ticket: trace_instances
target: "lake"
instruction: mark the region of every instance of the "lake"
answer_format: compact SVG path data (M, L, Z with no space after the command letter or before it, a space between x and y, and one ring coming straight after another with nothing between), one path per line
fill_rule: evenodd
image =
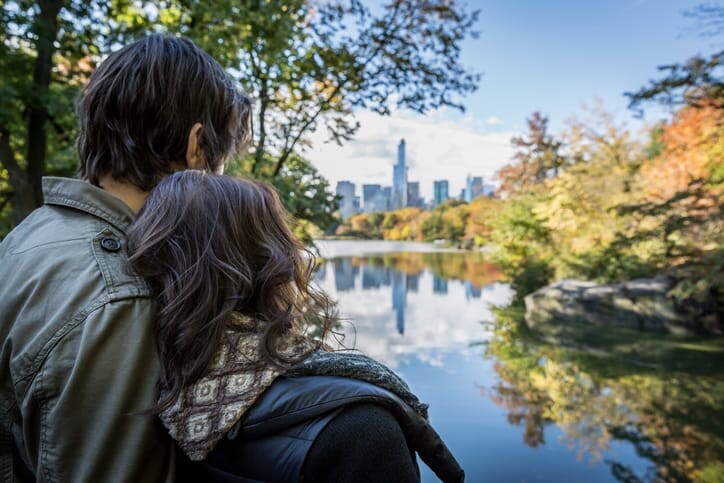
M571 323L546 333L530 333L522 321L522 310L496 267L480 253L461 252L418 243L340 241L317 241L324 262L317 273L318 284L339 302L343 321L337 329L341 342L383 362L403 376L421 400L430 404L430 420L466 471L468 482L724 481L724 340L676 337L597 327L573 327ZM424 465L420 465L424 481L438 481Z

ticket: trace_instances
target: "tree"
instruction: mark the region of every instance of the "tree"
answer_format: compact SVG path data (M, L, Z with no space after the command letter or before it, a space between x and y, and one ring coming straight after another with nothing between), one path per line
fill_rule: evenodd
M452 242L459 242L463 239L469 214L468 205L463 203L445 210L442 215L444 237Z
M724 138L721 134L721 127L724 122L724 108L709 105L700 107L684 106L678 110L671 121L661 126L661 140L664 145L657 156L647 160L642 166L637 182L640 188L640 198L634 202L620 205L617 209L619 213L628 215L635 224L636 230L626 236L620 235L622 243L628 244L650 240L658 240L663 247L663 262L669 264L687 263L690 267L689 279L699 278L704 281L703 286L724 292L721 280L723 260L721 247L724 242L724 209L724 169L721 161L724 157Z
M69 0L40 0L34 1L10 0L0 4L0 164L5 171L0 176L9 185L0 195L0 207L12 203L12 218L16 224L42 202L40 178L46 174L71 174L75 169L75 157L73 151L76 122L73 112L73 101L92 70L96 61L118 44L126 41L139 32L151 27L137 11L143 12L143 3L118 0L112 2ZM174 19L165 16L156 23L160 29Z
M682 63L659 66L657 70L668 73L662 79L650 81L648 85L632 93L624 93L629 99L629 108L635 110L640 117L643 113L642 104L652 101L674 108L683 105L724 107L724 49L707 56L697 55ZM692 30L697 31L702 36L716 36L724 32L724 5L704 3L684 11L684 16L697 23Z
M61 158L60 172L73 171L72 152L75 125L71 104L95 63L114 48L145 31L180 33L192 38L222 63L257 101L257 147L247 167L254 174L270 158L275 160L270 176L280 176L285 164L309 142L309 134L320 128L326 129L330 139L340 143L353 136L358 126L352 110L365 108L386 115L394 104L423 113L445 105L462 109L459 97L475 90L479 77L460 66L460 43L473 34L478 12L469 13L455 0L389 0L378 13L359 0L264 0L170 0L160 3L141 0L115 0L111 2L71 0L3 1L0 16L0 160L10 189L0 193L0 207L11 198L16 223L40 203L40 176L53 170L48 155Z
M496 217L491 220L490 240L493 247L492 254L493 258L509 280L518 300L548 283L553 274L550 266L551 252L551 234L544 220L534 211L540 197L533 194L520 194L505 201Z
M658 70L667 74L660 80L651 80L648 86L643 87L634 93L624 93L629 99L629 108L635 110L639 116L643 114L642 104L653 100L671 108L685 104L695 106L714 105L724 109L724 83L722 74L724 59L724 51L720 51L708 57L694 56L685 63L660 66Z
M514 137L510 144L518 150L513 157L513 161L499 170L496 176L501 180L500 193L511 193L531 186L549 177L556 177L560 168L565 163L565 159L560 153L563 144L548 133L548 118L539 112L534 112L531 117L527 119L528 133L523 136Z
M15 222L19 221L41 202L40 178L46 171L47 136L46 125L50 120L57 134L63 135L65 127L55 115L54 104L67 93L68 78L51 86L57 50L57 39L61 38L61 49L68 44L65 33L69 28L69 21L76 12L71 9L61 18L60 13L64 3L60 0L45 0L31 6L13 2L4 3L0 15L0 35L2 39L0 50L0 70L2 74L2 86L0 90L0 161L7 172L7 179L12 188L4 193L3 205L12 199Z
M445 238L442 212L436 210L431 213L430 216L426 217L422 223L421 229L424 241L433 241L439 239Z
M482 196L473 200L469 205L469 215L466 229L465 238L472 241L476 246L482 246L489 243L493 229L491 225L491 220L497 216L500 209L501 200Z
M724 195L724 168L721 161L724 157L724 137L721 132L724 121L724 83L722 74L724 50L707 57L695 57L682 65L664 66L659 70L667 70L669 75L632 94L627 94L631 100L630 107L637 108L645 102L655 101L677 109L671 121L661 126L660 145L641 168L640 181L644 189L643 200L619 206L618 211L631 217L638 226L633 233L619 235L621 244L656 240L663 246L662 263L671 266L681 280L671 294L689 307L700 308L712 303L719 306L713 310L719 313L724 302L724 254L722 233L724 233L724 212L721 208ZM699 13L713 9L718 12L716 17L712 17L708 28L721 28L724 9L714 6L699 6ZM696 317L703 321L706 317Z
M388 212L390 213L386 213L382 222L382 228L387 229L392 229L398 222L398 218L395 212Z

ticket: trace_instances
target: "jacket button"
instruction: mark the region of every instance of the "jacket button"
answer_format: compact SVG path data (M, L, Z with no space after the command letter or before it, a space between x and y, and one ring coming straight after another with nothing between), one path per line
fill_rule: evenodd
M118 252L121 248L121 242L114 238L103 238L100 243L102 248L107 251L112 252Z

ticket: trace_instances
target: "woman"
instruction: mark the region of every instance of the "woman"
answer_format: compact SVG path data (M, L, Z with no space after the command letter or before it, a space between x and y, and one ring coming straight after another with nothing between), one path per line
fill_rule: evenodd
M188 170L169 175L151 192L128 235L129 262L137 273L146 278L161 302L156 337L162 365L161 396L155 410L188 459L202 463L187 465L186 476L201 481L419 481L414 451L445 481L461 481L464 473L427 421L427 409L392 371L364 356L331 352L327 346L304 335L308 329L320 329L324 337L335 320L333 302L311 286L314 259L289 230L287 217L273 188L256 181L207 174L200 171Z

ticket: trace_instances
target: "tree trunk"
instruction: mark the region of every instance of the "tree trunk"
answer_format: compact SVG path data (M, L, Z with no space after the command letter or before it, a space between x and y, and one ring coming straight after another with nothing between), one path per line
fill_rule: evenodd
M14 193L12 200L12 206L14 222L17 225L36 208L42 204L42 192L40 200L38 199L36 190L26 172L21 178L9 176L10 183L13 187ZM40 184L40 178L37 183Z
M266 78L262 83L262 88L260 91L260 109L258 118L259 120L259 139L256 147L255 156L251 169L251 173L254 174L257 167L262 167L265 152L266 134L266 130L265 119L268 99L266 93L267 85Z
M48 117L47 98L53 65L52 60L55 49L54 43L58 32L58 15L63 3L61 0L42 0L38 2L40 9L34 23L34 29L37 36L37 55L34 66L33 79L35 99L27 106L28 116L26 150L26 169L9 170L9 179L14 189L13 208L15 222L19 223L34 209L43 203L41 180L45 172L47 145L47 137L46 126Z

